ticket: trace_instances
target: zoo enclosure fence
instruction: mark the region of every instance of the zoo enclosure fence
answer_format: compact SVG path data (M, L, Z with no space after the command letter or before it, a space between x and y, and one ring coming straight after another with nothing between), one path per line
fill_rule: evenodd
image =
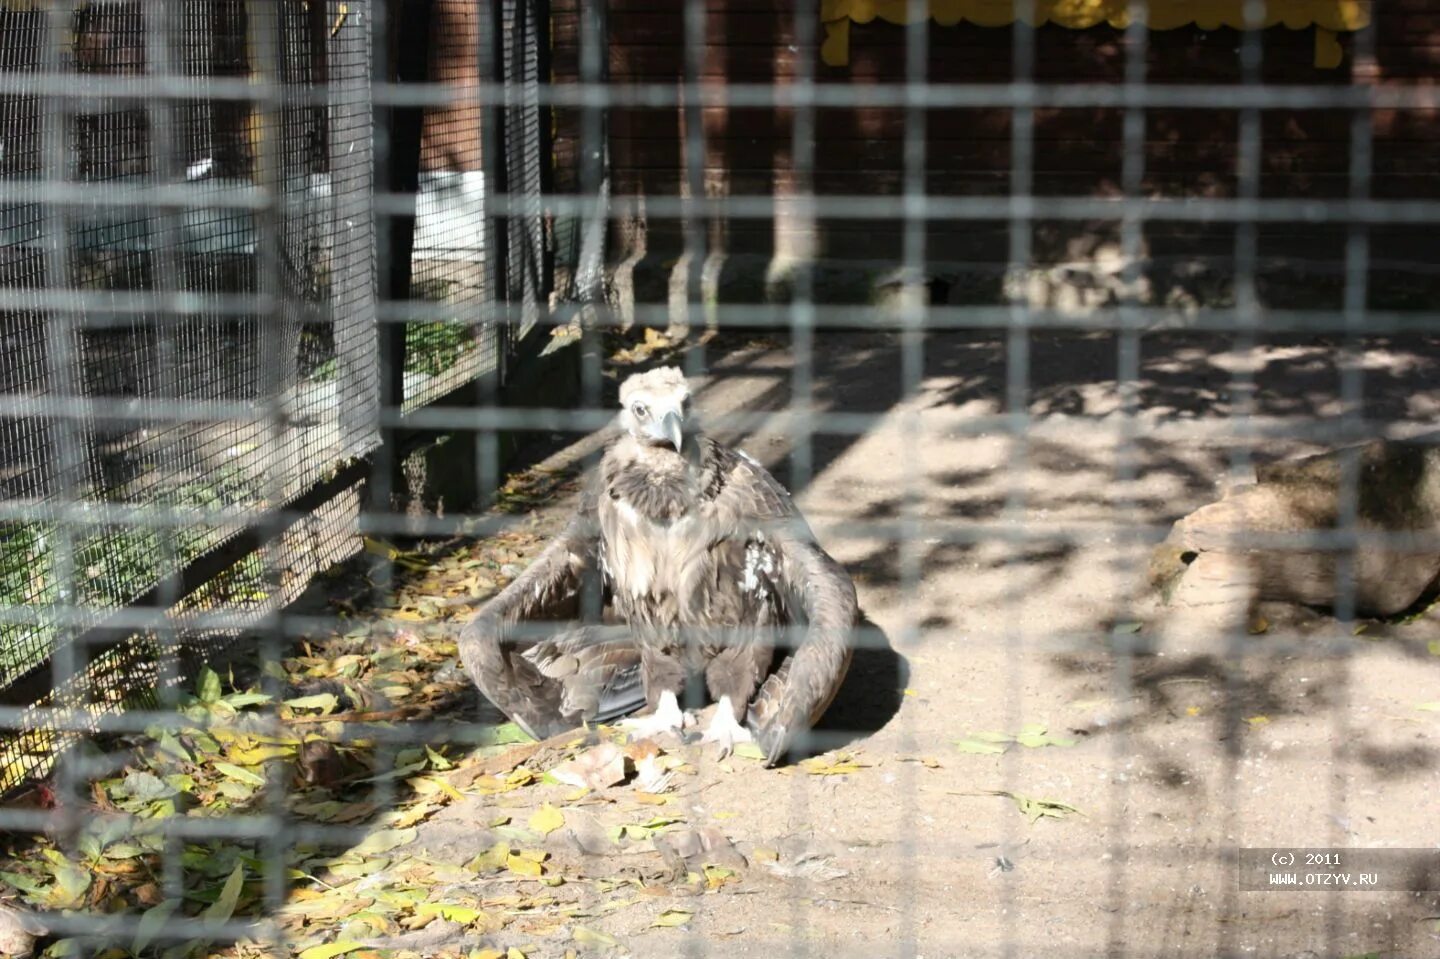
M943 29L924 2L890 4L890 83L833 82L816 53L845 37L847 58L864 61L862 20L837 4L802 3L774 20L791 57L753 71L741 52L710 59L717 30L758 21L757 6L687 3L668 10L503 0L494 4L230 0L81 3L0 2L0 328L3 332L0 703L0 789L43 775L70 737L163 724L195 662L244 636L273 656L305 626L285 610L313 576L355 551L354 528L373 536L466 530L468 502L442 516L406 514L407 457L437 433L469 434L475 493L498 486L508 433L598 429L608 417L597 344L611 326L781 330L791 336L792 485L805 486L816 433L863 434L877 417L810 407L815 338L844 327L900 334L906 397L920 391L927 337L970 328L1002 331L1007 345L1006 413L973 427L1027 433L1029 335L1045 328L1115 331L1125 412L1134 414L1143 335L1178 321L1176 306L1144 295L1150 225L1225 226L1232 294L1184 316L1191 328L1255 337L1281 331L1345 336L1434 329L1427 311L1377 307L1372 242L1381 228L1431 228L1440 218L1434 197L1383 195L1373 119L1440 109L1433 89L1366 82L1376 31L1317 25L1317 43L1343 43L1351 82L1276 83L1264 70L1272 3L1236 3L1233 174L1215 195L1181 195L1147 179L1147 116L1213 110L1212 86L1149 80L1161 0L1106 5L1119 47L1111 74L1076 83L1044 76L1044 0L1014 4L1002 78L935 80ZM1119 119L1112 196L1041 189L1037 130L1061 111L1089 111ZM1083 226L1104 221L1121 263L1099 311L1030 296L1049 225ZM1344 117L1345 162L1320 195L1271 195L1264 136L1271 116L1323 112ZM1339 241L1332 300L1288 309L1267 298L1266 227L1297 223L1327 227ZM968 193L942 190L928 167L957 110L1005 113L1003 178ZM825 241L845 250L849 234L884 228L895 303L833 302ZM832 166L821 135L845 112L888 126L889 192L869 193ZM1004 236L990 301L961 299L940 226ZM1364 393L1359 364L1342 365L1346 415L1326 423L1238 421L1236 429L1333 442L1373 436L1354 400ZM761 165L771 184L747 191L740 132L716 131L717 115L735 123L764 114L787 145L783 169ZM505 389L557 353L551 332L575 322L580 344L555 368L570 384L528 409L505 405ZM756 296L728 297L725 260L758 252L785 265L783 280ZM919 522L907 513L891 528L907 593L920 585ZM111 930L120 919L76 916L59 923L85 935ZM1029 535L1012 522L946 533L963 538ZM611 49L612 20L660 39ZM0 825L53 830L46 816L5 809ZM267 898L283 901L282 859L266 855ZM648 180L645 151L665 149L664 176ZM660 263L662 294L636 287ZM199 927L174 919L177 940ZM666 60L647 74L646 51ZM1358 540L1342 527L1336 548Z

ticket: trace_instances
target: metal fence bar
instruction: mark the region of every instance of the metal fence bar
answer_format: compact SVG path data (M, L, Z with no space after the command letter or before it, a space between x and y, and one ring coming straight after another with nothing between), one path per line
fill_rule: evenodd
M487 4L249 0L52 3L39 12L35 70L0 45L0 96L36 106L36 161L25 169L0 152L0 216L36 221L1 238L0 332L41 341L1 361L0 432L41 449L0 463L0 560L5 561L0 633L9 645L0 675L0 789L55 759L56 809L0 806L0 832L28 833L67 864L103 862L97 834L132 842L156 889L46 913L72 955L110 955L146 933L160 949L200 941L248 955L440 942L406 934L453 922L456 951L608 948L611 907L588 872L540 887L528 794L460 796L445 778L459 750L491 749L498 722L448 651L466 610L513 578L563 517L577 466L594 465L624 375L663 362L685 367L712 431L771 452L829 548L846 557L883 623L855 629L854 652L914 658L883 731L823 727L801 735L804 751L874 760L873 773L736 772L772 776L742 824L841 837L855 873L837 887L800 859L767 876L756 839L742 888L700 866L712 894L665 899L672 930L626 929L638 955L719 955L736 942L765 954L846 955L835 914L883 909L885 920L845 930L894 955L1033 953L1041 878L1068 869L1103 882L1074 895L1094 908L1051 952L1139 954L1166 936L1140 927L1157 901L1195 902L1152 881L1183 850L1203 876L1231 875L1221 840L1277 827L1250 812L1254 675L1301 662L1325 672L1325 706L1288 717L1307 734L1270 760L1331 765L1313 805L1333 846L1352 841L1366 648L1356 623L1399 629L1405 616L1362 616L1361 567L1366 552L1440 553L1440 530L1374 528L1359 451L1340 457L1334 513L1311 530L1239 529L1220 544L1237 554L1330 555L1334 601L1316 635L1265 635L1238 620L1206 636L1218 654L1203 678L1216 706L1202 809L1226 827L1162 844L1132 807L1153 785L1127 772L1158 737L1132 718L1157 691L1156 644L1140 609L1146 560L1227 463L1234 483L1279 451L1388 439L1434 444L1432 398L1415 372L1416 396L1376 405L1378 336L1411 337L1417 368L1433 360L1436 311L1386 289L1397 277L1428 291L1440 271L1428 249L1398 250L1390 230L1440 224L1440 201L1386 193L1382 115L1440 110L1440 93L1382 70L1387 35L1370 26L1339 42L1350 82L1279 82L1266 0L1244 0L1234 88L1157 78L1159 0L1129 0L1082 39L1105 45L1106 81L1056 82L1046 56L1061 27L1037 24L1054 4L1017 0L999 81L947 83L952 28L995 42L995 27L947 25L921 0L843 26L890 43L843 77L820 57L837 5L629 5L499 0ZM1123 706L1077 733L1104 783L1097 831L1057 833L1000 816L983 844L934 826L972 786L1015 800L1071 788L1053 749L960 765L950 743L970 721L952 688L971 680L953 644L987 663L971 698L1008 730L1026 726L1064 664ZM316 802L305 770L262 758L263 787L230 768L230 790L177 788L145 749L237 734L364 762L329 800ZM1345 161L1323 195L1271 195L1269 112L1331 111L1346 125ZM1230 195L1194 195L1153 184L1156 130L1210 111L1236 118ZM1106 194L1046 196L1045 112L1093 109L1119 121ZM1002 114L1000 173L951 192L947 109ZM1091 563L1103 617L1042 627L1044 550ZM725 785L701 759L656 814L703 845L725 831ZM332 893L352 865L366 895L403 872L412 887L359 922L296 923L297 887ZM419 866L342 862L333 849L390 849L441 807L458 834L512 839L500 853L454 841ZM1304 344L1333 381L1310 388L1329 405L1274 402L1287 385L1250 362L1284 336ZM1202 949L1226 956L1256 949L1246 891L1208 888ZM197 664L234 660L222 682L270 697L234 718L198 709ZM1100 255L1063 239L1103 240L1118 256L1113 297L1097 307L1056 301ZM1214 373L1193 410L1148 403L1160 363ZM101 785L119 774L176 796L174 816L122 813ZM477 570L473 594L415 597L420 567L462 556ZM886 182L828 188L839 150L870 150L896 163ZM1370 906L1338 896L1313 905L1329 945L1367 928ZM843 146L822 142L828 111L895 110L893 135L856 126ZM1217 288L1182 303L1157 286L1179 260L1200 261ZM1333 244L1292 270L1270 238L1313 231ZM942 868L956 870L955 907L978 903L974 937L936 905ZM440 213L480 236L437 252L415 238ZM934 596L935 579L966 563L996 595ZM674 135L631 136L615 118L624 109L674 120ZM314 578L334 557L315 543L328 522L343 555L369 550L333 581ZM1094 486L1091 506L1051 516L1052 482ZM1150 253L1159 229L1212 238L1201 254ZM360 785L371 808L345 823L315 811ZM837 256L836 220L878 249L872 261ZM770 257L763 281L728 273L749 252L745 236ZM1052 389L1043 366L1073 348L1076 383ZM91 69L97 22L127 50ZM338 715L295 720L293 701L329 697ZM507 874L461 875L474 854L500 855ZM245 880L230 895L207 872L222 858ZM514 640L553 638L557 622L524 622ZM435 60L456 36L464 69L447 74ZM434 342L453 352L434 376L419 367ZM24 596L9 588L14 555L30 566ZM772 133L751 138L742 112L768 114ZM993 357L984 364L946 364L961 345ZM368 670L397 708L371 708ZM446 110L457 157L435 147ZM655 891L650 852L631 886ZM745 629L718 628L705 641L745 642ZM239 599L214 590L233 575L251 592ZM305 670L327 678L322 692L295 688ZM791 648L807 636L802 623L776 633ZM1413 649L1416 690L1433 653ZM984 465L943 468L955 449ZM968 227L996 248L969 252ZM414 876L445 875L440 897ZM983 884L963 863L993 863Z

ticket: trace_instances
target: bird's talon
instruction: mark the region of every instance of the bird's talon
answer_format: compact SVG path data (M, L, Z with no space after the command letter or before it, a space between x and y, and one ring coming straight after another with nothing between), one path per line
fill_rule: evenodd
M722 697L713 718L701 738L701 742L714 742L720 746L718 759L723 760L733 753L735 744L753 740L750 732L734 718L734 709L730 704L728 697Z
M677 699L672 692L661 693L660 700L654 713L650 715L624 720L619 724L628 734L632 741L658 735L673 734L680 738L684 728L684 716L679 709Z

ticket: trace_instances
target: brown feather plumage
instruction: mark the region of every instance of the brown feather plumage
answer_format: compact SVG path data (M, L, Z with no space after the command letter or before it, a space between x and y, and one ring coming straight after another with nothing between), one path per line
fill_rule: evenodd
M476 615L462 635L460 645L466 667L487 697L538 736L573 717L594 715L606 689L616 705L615 680L638 662L646 700L653 707L663 690L678 693L690 677L702 677L714 700L727 696L772 763L780 761L798 732L808 729L831 704L851 662L850 634L859 617L854 587L844 569L821 548L785 489L756 461L701 434L688 416L688 390L677 371L663 370L631 378L622 388L621 436L609 444L574 518L535 563ZM563 647L516 655L515 625L537 618L573 617L585 576L597 573L623 631L605 636L581 630L563 634ZM774 672L769 671L782 634L793 626L803 628L804 638ZM658 423L659 411L683 411L663 424Z

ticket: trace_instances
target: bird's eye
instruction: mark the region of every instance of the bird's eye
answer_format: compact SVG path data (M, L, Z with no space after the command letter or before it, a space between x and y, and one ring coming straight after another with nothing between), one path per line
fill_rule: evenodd
M636 418L642 420L646 419L648 416L648 410L644 404L637 403L632 407L632 411Z

